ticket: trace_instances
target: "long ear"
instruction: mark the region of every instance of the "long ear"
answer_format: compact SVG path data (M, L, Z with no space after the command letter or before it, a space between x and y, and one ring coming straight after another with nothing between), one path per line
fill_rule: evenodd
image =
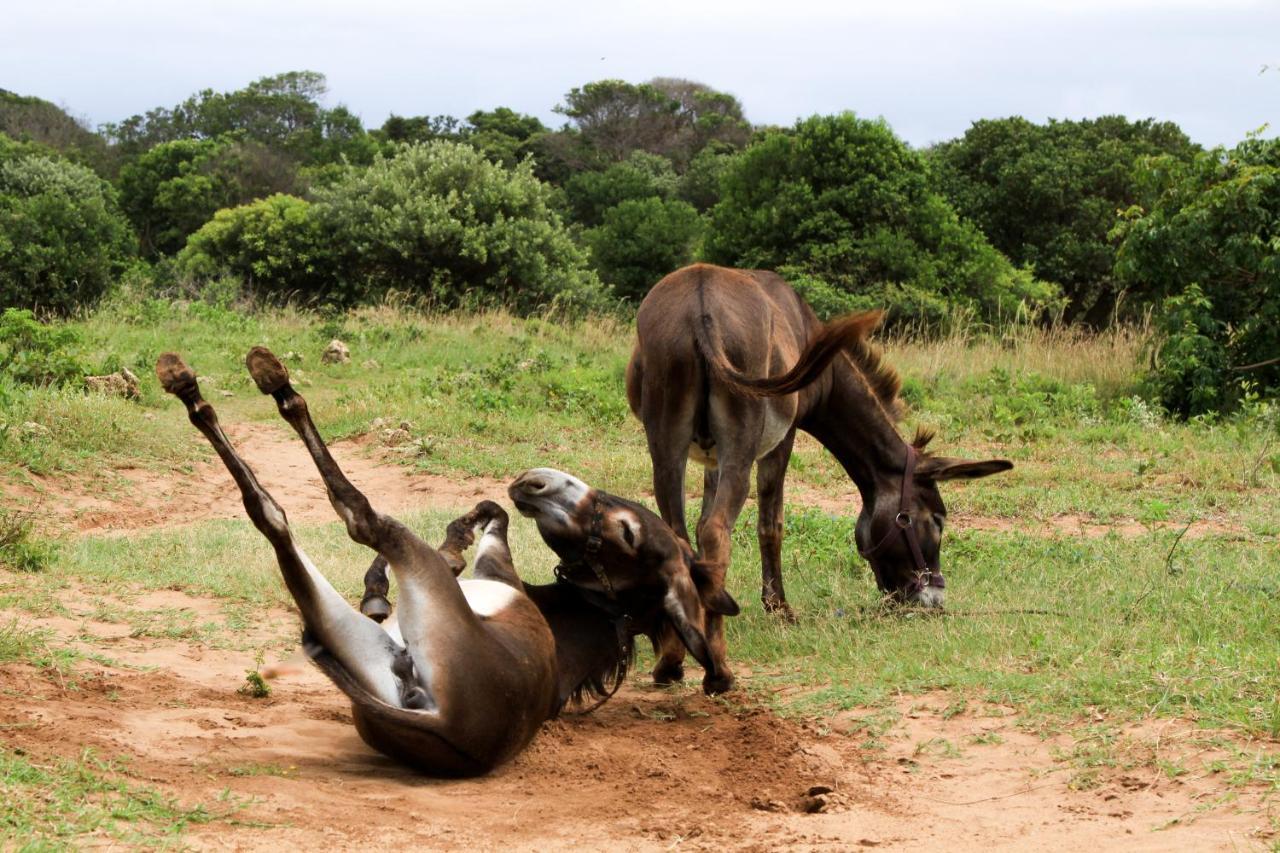
M1014 467L1011 461L998 459L975 461L943 457L929 457L921 460L915 472L915 479L940 481L963 478L972 479L984 477L1010 470Z
M720 615L729 616L737 616L740 612L740 606L723 587L716 584L703 563L694 558L690 567L690 572L704 606L709 610Z
M667 589L663 599L664 610L689 652L710 675L717 672L705 635L699 626L703 624L703 608L699 594L688 573L684 571L684 561L679 561L678 567L670 564L664 568L663 574Z

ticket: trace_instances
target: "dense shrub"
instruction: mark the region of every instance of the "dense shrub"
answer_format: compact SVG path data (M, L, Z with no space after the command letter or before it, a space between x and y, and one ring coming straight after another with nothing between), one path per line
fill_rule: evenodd
M189 238L178 258L179 269L189 277L206 280L227 276L239 279L251 290L279 295L294 294L309 297L323 294L335 287L333 250L320 227L308 202L292 196L278 194L249 204L218 211L214 217Z
M564 190L574 222L589 228L603 223L605 211L625 201L671 197L677 185L677 177L669 161L662 157L634 150L624 162L615 164L601 171L588 171L577 173L565 182Z
M655 196L646 199L625 201L605 211L602 225L587 231L583 238L590 248L596 268L605 282L613 285L619 296L638 301L656 281L668 273L690 262L702 230L702 219L691 205L679 200L663 201Z
M97 299L128 260L134 239L125 220L118 210L113 189L90 169L55 157L39 155L0 136L0 307L27 307L64 313Z
M260 144L224 137L216 139L183 139L156 145L122 169L119 182L121 205L138 232L141 252L146 256L175 254L184 246L188 236L210 220L216 211L245 203L278 192L293 192L298 184L296 171L290 162Z
M801 120L791 132L771 132L731 161L722 177L722 200L713 208L705 250L709 260L737 266L782 269L819 281L850 307L871 303L891 308L891 319L937 323L952 306L972 309L988 320L1013 316L1028 309L1035 313L1055 302L1056 288L1014 268L971 224L960 220L944 199L931 189L922 157L898 139L883 121L867 121L847 113Z
M1148 161L1142 175L1155 202L1149 211L1134 208L1116 234L1124 238L1117 255L1116 276L1122 283L1153 295L1173 297L1166 305L1164 325L1168 340L1160 353L1155 380L1166 406L1187 415L1230 406L1244 380L1273 395L1280 387L1280 307L1280 140L1254 140L1230 150L1217 149L1203 153L1187 164L1166 156ZM1197 394L1187 390L1204 386Z
M469 300L504 302L521 311L552 303L584 307L602 300L605 291L587 264L586 253L573 242L556 213L549 207L550 189L536 178L528 161L505 170L466 145L439 141L404 147L393 157L377 159L367 170L352 170L329 187L317 190L314 214L340 256L336 296L355 302L393 289L423 295L449 306Z
M962 138L935 147L928 155L937 184L959 214L978 224L989 241L1015 263L1029 266L1037 277L1060 285L1068 300L1066 318L1086 320L1096 325L1106 322L1115 309L1122 286L1114 278L1115 246L1107 237L1116 224L1116 211L1141 201L1141 188L1134 169L1145 155L1169 154L1176 160L1188 160L1197 149L1174 123L1146 120L1131 122L1120 115L1077 121L1055 121L1040 126L1020 117L975 122Z
M79 381L85 375L85 368L74 352L79 347L79 337L74 330L66 326L39 323L30 310L10 308L0 313L0 377L5 377L19 384L43 386Z

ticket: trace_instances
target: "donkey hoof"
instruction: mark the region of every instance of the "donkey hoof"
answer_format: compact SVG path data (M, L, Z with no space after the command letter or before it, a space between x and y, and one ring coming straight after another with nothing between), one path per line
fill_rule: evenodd
M683 681L684 675L684 667L682 662L671 665L664 665L660 663L652 672L653 681L655 685L664 687L672 685Z
M196 374L183 360L177 353L168 352L163 354L158 358L155 369L157 377L166 392L183 399L198 391Z
M798 616L788 603L784 601L780 602L775 600L765 600L764 605L765 611L779 618L788 625L796 625L799 621Z
M731 690L734 684L734 677L728 673L723 673L716 676L705 676L703 682L703 689L705 694L711 696L726 693Z
M360 607L361 613L376 622L381 623L391 615L391 606L386 597L379 595L365 597L361 602Z
M287 368L265 347L256 346L251 349L246 357L246 365L259 390L264 394L272 394L288 384L289 378Z

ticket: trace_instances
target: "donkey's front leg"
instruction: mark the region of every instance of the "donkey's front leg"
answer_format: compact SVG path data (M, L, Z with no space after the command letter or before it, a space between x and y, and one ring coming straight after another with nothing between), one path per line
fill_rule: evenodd
M256 527L273 545L285 583L298 606L309 634L339 660L366 690L389 704L398 704L400 693L392 668L400 650L387 634L374 623L356 612L316 568L293 539L284 511L257 481L252 471L236 452L220 426L213 407L201 396L195 374L176 354L166 353L157 361L156 371L163 388L180 399L186 407L191 421L215 449L240 489L246 511Z

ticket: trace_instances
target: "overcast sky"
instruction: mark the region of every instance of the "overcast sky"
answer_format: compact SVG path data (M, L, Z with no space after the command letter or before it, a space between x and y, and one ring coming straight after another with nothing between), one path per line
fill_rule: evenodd
M330 105L344 103L375 128L390 114L465 114L502 105L560 124L552 109L569 88L607 77L639 82L658 76L689 77L738 96L751 122L790 124L798 117L850 109L863 116L884 116L905 139L918 146L960 135L976 119L1020 114L1032 119L1089 117L1109 113L1174 120L1198 143L1233 143L1268 121L1280 132L1280 69L1259 73L1264 65L1280 66L1280 0L1080 0L959 2L892 0L878 2L635 0L510 3L476 0L450 2L231 0L204 3L37 0L0 0L0 87L54 101L94 124L177 103L202 88L230 91L268 74L308 68L328 75Z

